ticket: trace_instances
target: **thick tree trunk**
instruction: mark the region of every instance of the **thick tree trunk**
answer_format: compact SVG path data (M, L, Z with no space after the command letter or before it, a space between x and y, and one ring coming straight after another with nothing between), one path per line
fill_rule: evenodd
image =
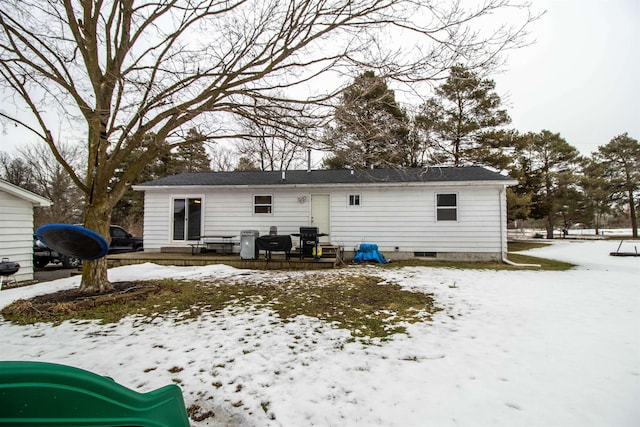
M82 269L82 279L80 287L81 292L91 293L96 292L104 293L113 289L113 285L109 281L107 275L107 258L104 257L99 259L90 261L84 261Z
M547 217L546 226L546 238L549 239L554 239L553 230L553 223L554 223L552 214L550 212Z
M630 209L630 213L632 232L632 236L635 238L639 237L638 236L638 229L637 220L633 190L629 190L628 193L629 205Z
M100 259L89 261L84 261L82 271L82 278L80 288L80 292L107 292L113 289L113 285L109 282L107 274L107 260L106 256ZM110 235L109 230L111 215L111 208L106 202L94 200L88 205L85 220L85 227L97 232L105 238L110 244Z

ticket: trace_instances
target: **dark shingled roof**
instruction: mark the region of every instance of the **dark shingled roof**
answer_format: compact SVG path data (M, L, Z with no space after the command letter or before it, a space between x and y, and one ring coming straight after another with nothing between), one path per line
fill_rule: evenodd
M380 183L446 182L467 181L513 181L511 178L478 166L467 166L463 167L439 167L400 169L335 170L289 170L285 172L285 179L282 178L283 171L249 171L227 172L202 172L184 173L155 180L136 185L140 187L173 186L235 186L242 185L259 186L278 185L347 184Z

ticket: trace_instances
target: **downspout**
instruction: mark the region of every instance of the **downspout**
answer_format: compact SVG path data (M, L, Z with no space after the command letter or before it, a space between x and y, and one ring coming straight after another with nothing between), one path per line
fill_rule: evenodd
M542 266L538 264L526 264L516 263L507 259L508 248L506 247L507 243L507 239L505 238L506 226L506 210L505 206L506 194L506 186L502 186L502 188L499 193L500 219L500 252L501 262L512 266L519 267L532 267L539 268Z

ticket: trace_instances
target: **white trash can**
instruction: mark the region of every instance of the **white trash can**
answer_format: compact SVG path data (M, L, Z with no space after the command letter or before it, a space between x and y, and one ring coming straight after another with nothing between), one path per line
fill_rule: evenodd
M259 237L259 230L242 230L240 234L240 258L243 259L253 260L258 258L258 248L256 244L256 238Z

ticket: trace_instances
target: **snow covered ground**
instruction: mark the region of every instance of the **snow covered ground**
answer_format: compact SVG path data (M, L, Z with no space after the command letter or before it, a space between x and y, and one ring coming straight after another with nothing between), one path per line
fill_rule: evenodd
M195 426L563 426L639 426L640 418L640 258L610 257L619 241L562 241L528 253L580 264L576 269L564 272L459 270L443 268L409 267L395 270L360 266L410 289L434 293L440 310L430 322L408 325L408 335L397 335L390 341L374 345L349 341L349 333L313 318L303 317L284 323L271 311L232 308L191 321L163 318L150 323L130 317L117 324L99 325L93 322L65 322L60 325L17 326L0 320L1 360L36 360L68 364L114 378L118 383L145 392L176 380L181 385L187 406L196 405L217 415L191 424ZM111 281L170 276L197 279L212 277L250 277L265 283L275 283L282 276L301 275L305 272L243 271L220 265L203 267L165 267L148 264L110 269ZM0 308L18 298L78 285L78 277L0 292ZM354 267L320 274L349 274ZM632 252L635 241L622 248Z

